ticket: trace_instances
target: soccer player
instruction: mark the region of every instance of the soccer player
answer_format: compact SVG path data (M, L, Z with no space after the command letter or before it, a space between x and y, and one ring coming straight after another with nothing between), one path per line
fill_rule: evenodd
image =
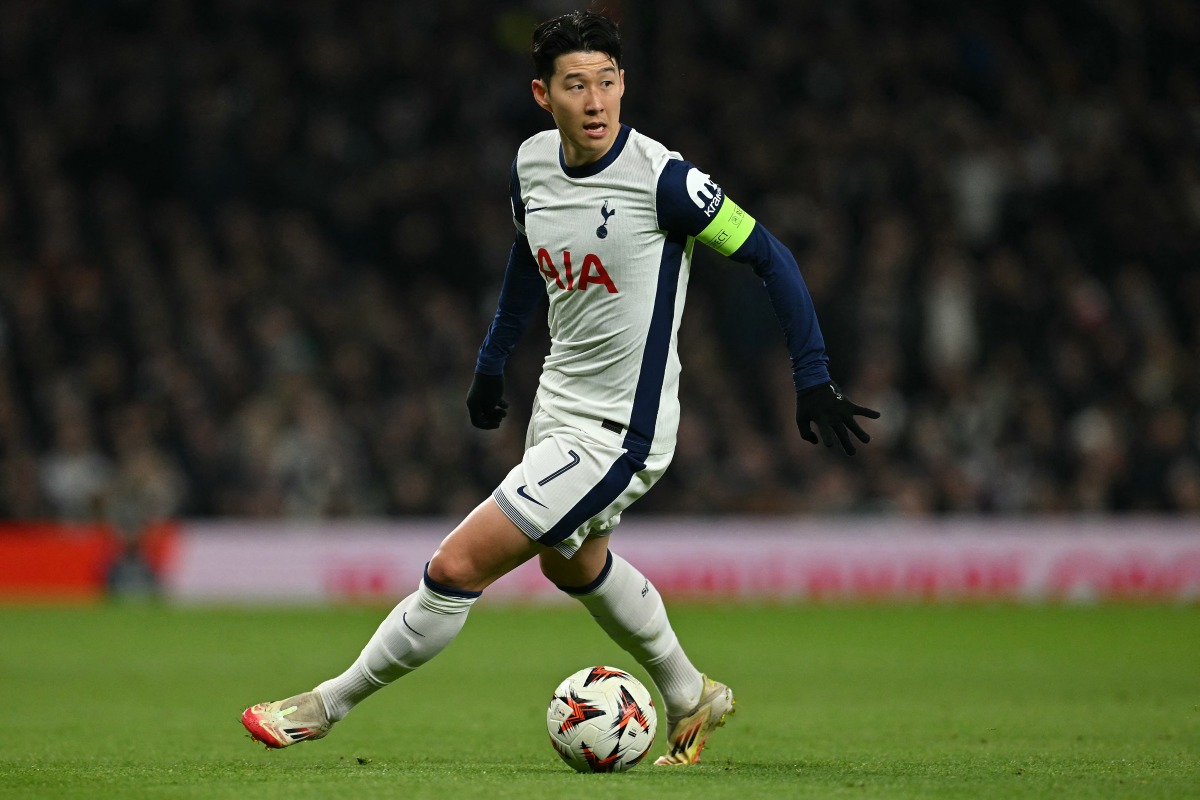
M671 627L662 599L648 579L609 548L609 537L623 510L654 486L672 460L679 418L677 337L695 240L751 267L762 280L784 332L797 393L796 418L803 439L856 452L849 435L870 441L854 416L880 416L849 401L830 378L821 331L795 259L761 224L730 199L709 175L657 142L621 123L620 108L625 87L619 31L607 16L577 11L537 25L533 35L533 100L552 115L556 128L531 137L519 147L511 172L511 205L516 230L494 319L480 349L466 404L475 427L496 429L506 415L502 370L542 297L547 297L551 349L544 363L521 463L449 534L433 555L415 592L396 605L347 671L300 695L248 708L241 719L254 738L272 749L323 737L363 699L430 660L458 634L473 603L493 581L535 556L546 578L584 605L608 635L640 663L658 687L668 714L668 749L656 765L696 764L709 735L735 709L731 688L704 675L692 664Z

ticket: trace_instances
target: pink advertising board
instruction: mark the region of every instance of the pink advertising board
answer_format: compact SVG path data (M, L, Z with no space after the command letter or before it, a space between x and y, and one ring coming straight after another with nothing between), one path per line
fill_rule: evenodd
M831 520L762 518L704 519L627 520L614 535L613 549L638 566L665 594L674 597L784 601L1023 601L1085 602L1114 600L1196 602L1200 597L1200 523L1173 519L1081 520L980 520L901 521L888 519ZM396 522L264 523L255 522L183 523L162 579L169 598L185 602L321 603L335 601L387 602L409 594L420 578L424 564L453 523L447 521ZM528 563L490 587L484 597L511 600L557 600L561 594L540 575L535 563Z

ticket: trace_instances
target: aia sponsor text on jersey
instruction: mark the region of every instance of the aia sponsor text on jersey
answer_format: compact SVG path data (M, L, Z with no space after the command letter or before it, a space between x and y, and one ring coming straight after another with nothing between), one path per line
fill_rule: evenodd
M548 281L553 282L560 290L584 290L591 286L603 286L609 294L619 292L599 257L591 253L585 254L577 275L574 270L571 251L563 251L557 264L545 248L539 248L537 254L538 269Z

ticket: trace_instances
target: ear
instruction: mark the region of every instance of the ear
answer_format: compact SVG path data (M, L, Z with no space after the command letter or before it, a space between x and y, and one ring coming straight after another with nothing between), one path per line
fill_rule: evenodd
M545 82L540 79L533 79L531 87L534 100L539 106L548 112L553 113L549 95L549 90Z
M625 89L625 69L619 69L620 85L620 97L624 98L623 97Z

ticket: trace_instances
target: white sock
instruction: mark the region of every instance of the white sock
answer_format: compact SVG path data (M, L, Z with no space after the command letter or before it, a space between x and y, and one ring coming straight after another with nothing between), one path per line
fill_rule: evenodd
M426 574L417 590L399 603L383 621L355 661L343 674L319 684L315 689L323 700L329 720L334 723L344 718L354 706L375 692L430 660L448 646L464 625L468 612L480 593L460 591L431 582Z
M660 692L669 714L681 715L689 711L699 702L703 689L702 675L692 664L683 650L670 624L661 596L647 578L625 560L610 551L605 568L593 583L584 587L559 587L582 603L611 638L634 657L649 674Z

